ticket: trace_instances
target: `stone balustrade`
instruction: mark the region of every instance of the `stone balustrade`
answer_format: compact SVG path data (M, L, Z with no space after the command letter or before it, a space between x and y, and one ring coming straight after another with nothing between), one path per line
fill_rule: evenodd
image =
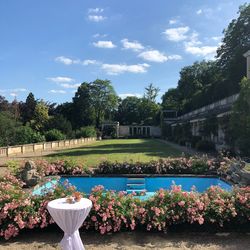
M83 144L87 144L87 143L96 141L96 137L92 137L90 138L85 138L73 139L56 141L48 142L43 142L31 144L17 145L14 146L0 147L0 157L4 157L20 155L36 153L41 153L45 151L49 151L67 147L71 147L78 146Z

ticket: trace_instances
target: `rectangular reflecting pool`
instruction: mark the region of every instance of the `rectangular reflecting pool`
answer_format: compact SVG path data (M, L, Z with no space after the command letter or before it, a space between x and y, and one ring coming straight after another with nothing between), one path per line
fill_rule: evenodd
M194 186L197 192L203 192L211 186L219 186L223 189L229 191L233 188L230 185L223 181L218 178L202 177L137 177L97 177L79 177L74 176L70 177L61 177L59 181L62 184L66 179L71 185L75 186L78 191L83 192L87 194L91 193L92 188L99 185L103 186L105 190L124 191L128 193L136 192L138 195L142 192L146 192L146 198L152 196L158 190L162 188L170 190L173 184L177 185L181 185L184 191L191 191ZM52 189L57 184L58 180L53 180L34 190L33 193L35 195L41 195L45 192Z

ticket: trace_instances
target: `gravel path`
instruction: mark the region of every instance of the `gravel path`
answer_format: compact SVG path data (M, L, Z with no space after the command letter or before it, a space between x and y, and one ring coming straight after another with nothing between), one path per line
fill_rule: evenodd
M120 233L102 236L96 233L81 233L81 237L83 240L86 250L109 250L113 249L118 250L133 250L150 249L163 250L167 249L176 250L184 249L201 250L245 250L249 249L250 243L250 235L245 233L225 233L219 234L197 233L199 234L191 233L186 234L184 233L171 233L167 234L159 233L137 232ZM57 229L53 232L44 231L37 232L39 231L26 232L14 239L8 242L1 240L0 243L0 250L60 250L58 243L61 239L62 235Z

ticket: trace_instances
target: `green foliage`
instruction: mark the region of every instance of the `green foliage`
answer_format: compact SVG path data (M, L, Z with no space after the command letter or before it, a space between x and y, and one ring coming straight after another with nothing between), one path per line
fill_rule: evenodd
M47 105L46 105L44 101L41 101L37 103L35 108L34 113L33 120L32 118L31 124L34 129L38 131L43 131L45 125L48 121L49 119L48 110L49 110Z
M15 131L15 135L13 140L13 144L15 145L22 144L27 144L41 142L45 141L45 137L38 132L34 131L33 129L28 126L19 126Z
M173 141L178 143L182 145L185 145L186 142L190 142L191 140L192 135L191 132L191 126L189 122L181 124L180 123L176 125L176 126L172 128L172 137L171 135L170 140L174 140Z
M96 79L94 82L90 83L91 95L91 104L94 106L96 115L96 121L95 125L98 129L100 125L104 118L105 118L109 119L113 110L117 107L117 97L113 87L110 81L108 80L104 80Z
M73 116L72 118L73 122L73 127L75 128L79 128L83 126L93 125L95 124L95 120L96 114L94 106L92 103L91 98L91 91L90 84L86 82L84 82L79 87L73 99L73 103L72 108L69 104L67 109L72 110Z
M250 156L250 81L245 78L241 81L241 88L238 100L236 102L234 107L232 117L231 115L230 129L232 138L232 142L234 147L238 148L243 155Z
M160 89L156 87L155 88L151 82L148 86L148 87L145 88L145 92L146 91L144 95L144 98L152 102L156 102L156 97L158 96Z
M123 125L129 125L134 123L139 124L140 124L141 120L139 108L141 100L140 98L132 96L130 97L131 96L124 98L120 103L118 107L117 116L117 120Z
M178 111L182 110L182 104L180 100L182 97L181 98L180 93L177 88L170 88L162 97L162 104L161 104L163 109L166 110L174 110Z
M109 126L104 126L103 131L102 129L102 134L103 138L108 137L114 138L113 139L117 137L116 128L116 126L107 125Z
M194 148L198 142L202 140L201 136L192 136L191 139L191 146Z
M102 121L106 118L110 118L113 111L117 105L117 97L112 85L109 80L102 80L98 79L93 82L88 83L86 82L82 83L78 89L73 100L73 111L75 115L75 127L78 128L82 126L95 125L98 129Z
M6 165L7 167L13 175L14 175L18 174L20 166L20 162L18 161L12 160L10 160L6 162Z
M9 103L5 98L5 97L0 95L0 112L4 111L8 111L9 109Z
M211 151L215 151L215 144L213 142L204 140L201 140L197 142L195 146L196 149L200 151L204 151L207 152Z
M140 119L141 119L141 123L145 125L159 125L160 121L160 105L159 105L152 101L145 98L142 98L138 109L139 109Z
M50 130L46 132L45 131L45 135L46 141L55 141L62 140L66 139L66 137L60 130L54 129L52 129Z
M76 134L76 138L81 138L96 137L97 135L96 130L94 126L87 126L85 127L81 127L78 131L77 129L75 136Z
M34 115L35 109L37 102L34 97L33 93L29 93L29 94L26 99L25 103L22 103L21 106L21 114L23 123L25 124L33 119Z
M70 121L67 120L63 115L59 114L56 115L51 117L50 117L46 125L46 128L47 130L56 129L60 131L64 134L68 136L66 137L71 137L72 135L72 127Z
M218 64L222 71L225 81L224 87L227 87L223 90L230 89L234 92L239 91L239 84L238 84L246 73L246 59L242 55L250 49L250 30L249 26L250 22L250 3L247 3L239 7L239 16L237 19L233 19L228 26L224 31L224 36L222 40L222 44L217 51Z
M217 95L216 90L213 89L213 84L217 83L222 81L222 77L218 68L216 62L210 61L202 61L200 62L195 62L193 65L184 67L180 72L180 77L177 88L173 89L173 88L169 89L162 97L162 105L164 109L174 109L181 112L188 112L192 110L208 104L217 100ZM221 91L220 96L221 98Z
M126 97L125 99L121 100L119 104L118 109L116 116L117 120L123 125L139 124L148 125L159 125L160 123L160 105L158 105L155 101L159 91L159 88L154 87L153 84L149 84L149 86L145 88L146 91L143 98L140 98L132 96Z
M2 111L1 113L0 111L0 146L13 145L14 138L16 129L17 127L21 126L21 123L17 121L11 113L6 111Z
M203 135L211 137L210 136L211 134L216 135L217 135L218 131L218 120L216 116L210 116L212 117L208 117L204 122L203 133Z

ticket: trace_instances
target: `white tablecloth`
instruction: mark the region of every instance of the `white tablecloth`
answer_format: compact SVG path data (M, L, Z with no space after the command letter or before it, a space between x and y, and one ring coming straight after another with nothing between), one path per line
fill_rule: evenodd
M50 214L59 227L64 231L64 237L60 243L63 250L83 250L85 249L81 240L78 229L83 223L90 211L92 206L92 203L89 199L83 198L80 201L73 204L66 203L66 198L60 198L62 199L57 199L49 202L47 208Z

